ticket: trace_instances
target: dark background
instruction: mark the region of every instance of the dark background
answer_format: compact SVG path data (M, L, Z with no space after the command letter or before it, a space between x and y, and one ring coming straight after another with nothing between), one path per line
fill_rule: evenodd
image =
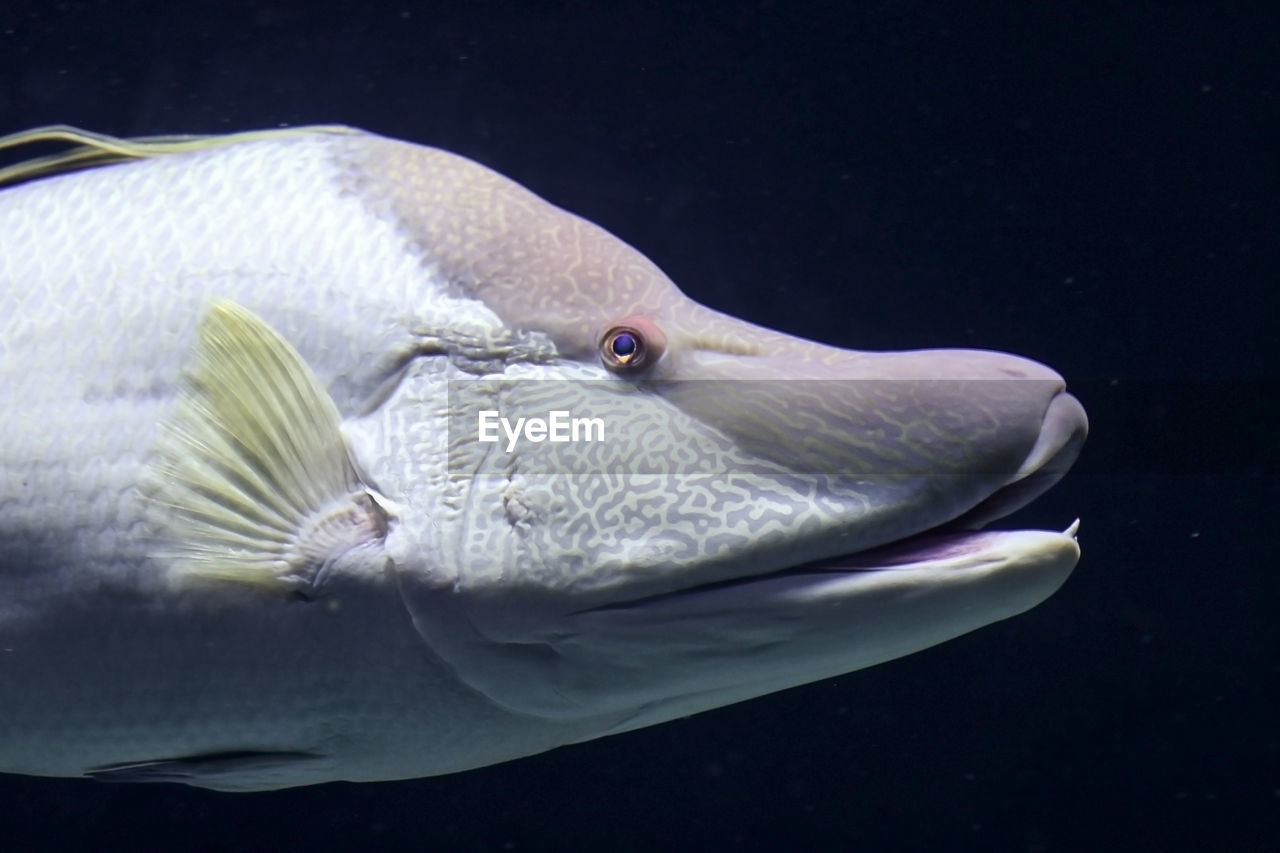
M335 121L454 150L486 164L613 231L652 257L694 299L760 323L849 348L972 346L1014 351L1047 362L1066 375L1092 416L1092 437L1076 472L1016 521L1059 529L1079 515L1084 559L1062 591L1032 612L895 663L638 732L456 776L374 785L339 784L269 794L227 795L169 786L113 787L88 782L0 776L0 844L4 849L387 850L891 849L1061 851L1065 850L1280 850L1280 654L1274 512L1278 502L1276 373L1280 17L1235 3L1011 3L1006 6L953 2L812 3L386 4L324 1L270 4L48 2L0 4L0 133L60 121L120 135L228 130Z

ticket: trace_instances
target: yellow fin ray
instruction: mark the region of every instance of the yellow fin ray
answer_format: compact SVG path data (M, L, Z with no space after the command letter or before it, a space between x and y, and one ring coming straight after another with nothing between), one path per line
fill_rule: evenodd
M0 169L0 187L21 183L43 177L113 164L130 160L182 153L265 139L321 133L336 134L352 134L360 132L342 125L316 125L252 131L218 135L182 135L130 138L119 138L84 130L68 125L51 125L18 132L0 137L0 151L41 143L70 143L73 147L65 151L30 159Z
M359 479L340 431L340 413L299 354L260 318L232 302L219 302L204 317L178 406L163 426L146 489L159 514L160 544L156 556L166 562L176 580L214 579L311 595L321 570L348 549L385 537L389 516L384 502Z

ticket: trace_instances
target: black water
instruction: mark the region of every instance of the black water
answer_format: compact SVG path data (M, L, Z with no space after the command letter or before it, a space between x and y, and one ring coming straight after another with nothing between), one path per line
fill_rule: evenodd
M1277 335L1280 16L1235 3L1123 3L1106 12L1068 3L979 6L963 2L753 3L709 13L708 5L634 2L508 5L321 3L16 2L0 5L0 133L60 121L118 134L212 132L289 123L342 122L454 150L486 163L633 242L698 301L782 330L853 348L988 347L1034 356L1066 374L1092 417L1092 436L1076 472L1019 518L1029 526L1060 527L1080 515L1083 561L1063 590L1037 610L902 661L655 728L457 776L381 785L337 785L252 796L0 776L0 845L6 850L643 850L647 849L1280 850L1280 640L1277 636Z

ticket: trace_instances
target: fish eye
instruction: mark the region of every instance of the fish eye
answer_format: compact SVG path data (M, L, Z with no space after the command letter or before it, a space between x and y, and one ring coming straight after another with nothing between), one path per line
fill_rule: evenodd
M647 348L644 336L637 330L622 325L610 329L605 335L601 343L601 356L606 367L616 371L632 371L640 368L647 360Z
M605 367L617 373L634 373L654 363L661 354L665 343L664 337L654 324L645 318L630 317L609 327L600 340L600 356Z

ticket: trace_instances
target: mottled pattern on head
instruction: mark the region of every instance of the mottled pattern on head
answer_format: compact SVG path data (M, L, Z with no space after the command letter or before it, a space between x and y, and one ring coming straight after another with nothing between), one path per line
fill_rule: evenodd
M758 346L738 323L690 301L649 259L606 231L547 202L512 181L480 165L444 151L376 137L362 137L349 142L352 189L375 204L387 204L384 214L394 217L425 260L437 266L455 286L483 301L509 325L546 332L567 356L581 356L593 351L610 323L631 315L644 315L661 324L672 348L696 347L726 352L751 352Z

